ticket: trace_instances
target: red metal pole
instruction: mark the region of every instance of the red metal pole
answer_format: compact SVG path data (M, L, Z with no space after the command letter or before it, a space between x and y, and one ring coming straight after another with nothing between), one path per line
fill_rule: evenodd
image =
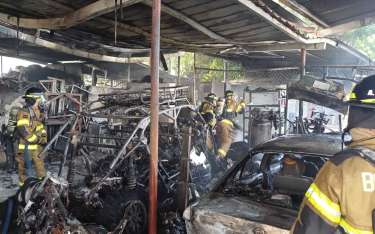
M150 166L149 189L149 198L148 231L149 234L157 234L157 204L158 158L158 139L159 117L159 72L160 50L160 34L161 0L153 0L152 9L152 27L151 50L150 64L151 66L151 125L150 148Z

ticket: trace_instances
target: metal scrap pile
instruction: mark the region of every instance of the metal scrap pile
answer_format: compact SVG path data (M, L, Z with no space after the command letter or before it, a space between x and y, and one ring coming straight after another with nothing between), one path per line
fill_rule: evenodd
M42 233L60 233L68 231L86 230L87 233L145 233L147 226L149 163L150 108L148 92L136 93L121 92L108 95L100 95L96 102L102 103L99 108L89 109L93 103L89 103L80 107L81 111L67 110L50 117L56 122L59 116L65 123L54 129L55 135L45 149L59 151L61 156L60 171L56 178L63 178L65 171L67 183L62 185L53 180L51 176L37 186L39 192L31 198L26 198L21 202L17 203L17 210L25 210L18 215L18 226L30 231L38 230ZM183 220L177 210L177 190L182 170L180 165L182 152L183 136L182 132L189 127L196 129L193 125L205 125L199 119L187 97L187 88L178 87L161 90L160 100L159 171L158 207L159 211L160 231L164 233L184 233L185 229ZM188 186L191 201L199 195L198 189L205 189L205 185L198 182L206 183L209 171L201 165L191 164L191 170L187 172L190 179ZM32 185L29 191L35 194L35 189ZM35 217L43 217L43 221L39 222ZM198 148L205 148L203 144Z

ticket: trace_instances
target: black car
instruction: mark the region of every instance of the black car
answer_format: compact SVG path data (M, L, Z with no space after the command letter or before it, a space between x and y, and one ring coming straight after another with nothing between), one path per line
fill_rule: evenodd
M327 160L342 149L342 143L340 135L325 135L292 135L279 137L257 146L242 160L233 166L215 185L212 190L197 203L187 208L184 212L188 233L288 233L293 224L306 191L320 169Z

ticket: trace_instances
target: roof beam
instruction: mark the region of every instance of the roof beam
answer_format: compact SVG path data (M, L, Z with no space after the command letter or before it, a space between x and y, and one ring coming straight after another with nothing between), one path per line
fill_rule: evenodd
M203 33L209 37L216 40L223 41L223 42L228 41L227 39L209 29L198 22L194 20L182 13L164 4L162 4L162 9L161 7L162 12L166 13L180 20L194 28ZM143 3L150 6L152 5L152 0L144 0Z
M307 44L299 43L293 43L275 44L260 46L249 46L243 47L249 52L275 52L294 51L299 50L302 48L308 50L325 50L326 48L326 43L322 42L322 43Z
M56 43L52 42L39 38L35 36L20 32L18 32L18 37L20 40L28 42L39 46L57 51L71 55L92 60L109 62L118 63L126 63L128 62L126 57L117 57L94 53L83 50L72 48ZM17 37L17 30L8 28L0 25L1 30L7 31L7 35L12 36L15 40ZM134 52L139 52L139 48L132 51L132 49L127 49L129 53Z
M219 53L224 54L233 52L250 53L260 53L279 52L294 51L298 51L302 48L303 48L307 50L325 50L326 48L327 43L325 42L316 43L312 44L305 44L296 42L292 42L290 43L276 43L268 45L250 46L233 47L222 51Z
M321 27L326 28L330 26L325 23L325 22L321 20L312 13L306 8L295 1L293 0L271 0L287 11L306 24L310 26L315 26L316 28Z
M0 13L0 21L4 22L9 25L18 26L22 28L37 29L65 29L82 23L97 17L108 13L114 11L116 6L114 0L99 0L95 2L81 8L61 17L44 19L20 18L2 13ZM140 2L143 0L123 0L122 7L126 7ZM116 7L120 8L120 4Z
M245 6L272 25L292 38L298 41L299 42L307 44L314 43L300 34L297 29L292 29L289 24L287 27L286 20L283 21L283 19L275 13L260 0L256 0L256 4L251 0L237 0L237 1Z
M225 44L227 43L222 44L222 43L203 44L190 43L181 41L166 37L160 36L160 40L165 43L179 46L183 49L188 49L209 48L220 48L218 49L226 48L234 45L232 44ZM142 35L149 39L150 39L151 35L151 33L139 27L134 26L118 22L117 27L120 29L125 30L136 33L137 34ZM104 18L105 17L101 17L94 20L102 23L111 24L113 23L113 20Z
M334 26L329 28L323 29L317 32L317 36L320 37L325 37L331 35L344 33L352 30L356 29L373 24L375 23L375 16L368 16L370 17L366 17L359 19L355 20L345 23Z

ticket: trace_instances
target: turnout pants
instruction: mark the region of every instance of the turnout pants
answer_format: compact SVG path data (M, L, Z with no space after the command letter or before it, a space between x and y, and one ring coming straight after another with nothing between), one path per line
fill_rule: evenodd
M29 149L19 149L16 155L16 160L18 164L19 181L22 185L27 178L26 173L26 169L32 170L30 168L26 168L28 163L25 160L25 151L27 150L28 152L28 160L32 161L34 164L36 172L37 177L40 178L44 177L46 172L45 171L44 163L42 159L38 157L38 156L42 150L42 146L39 146L35 149L31 150ZM31 163L29 163L29 166L31 167Z
M232 121L225 119L221 121L217 124L216 132L218 137L219 144L218 153L218 155L223 158L225 158L227 156L227 152L228 152L233 141L234 127Z

